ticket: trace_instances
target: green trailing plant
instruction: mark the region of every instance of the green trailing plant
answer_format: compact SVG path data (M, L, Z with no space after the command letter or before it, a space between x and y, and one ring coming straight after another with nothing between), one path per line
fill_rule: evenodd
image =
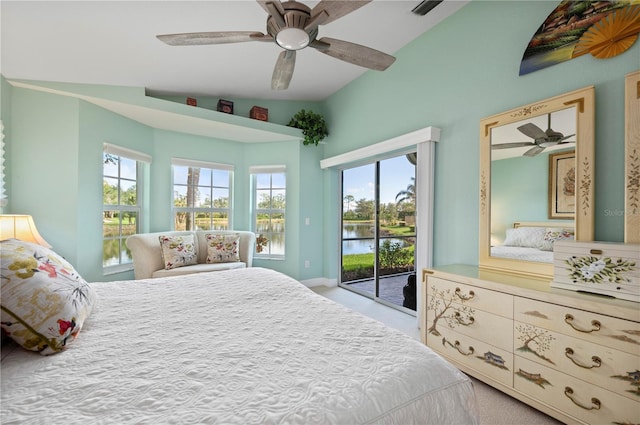
M306 145L312 144L316 145L328 135L327 125L322 115L314 112L302 109L294 115L288 124L289 126L301 129L304 136L303 144Z

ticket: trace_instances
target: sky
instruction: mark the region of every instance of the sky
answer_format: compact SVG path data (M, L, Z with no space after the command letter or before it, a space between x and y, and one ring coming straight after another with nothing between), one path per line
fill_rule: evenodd
M382 160L380 168L381 179L380 197L382 203L390 203L394 202L398 192L406 190L408 185L413 183L412 177L415 177L415 167L403 155L398 157ZM343 179L344 192L343 197L350 194L354 197L356 201L363 198L370 199L374 199L375 179L375 164L368 164L366 165L344 170Z

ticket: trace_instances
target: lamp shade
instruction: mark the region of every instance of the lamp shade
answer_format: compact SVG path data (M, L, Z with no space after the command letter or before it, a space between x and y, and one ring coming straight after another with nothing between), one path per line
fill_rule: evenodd
M4 214L0 216L0 240L10 239L13 238L28 242L35 243L50 248L51 246L39 233L31 215L4 215Z

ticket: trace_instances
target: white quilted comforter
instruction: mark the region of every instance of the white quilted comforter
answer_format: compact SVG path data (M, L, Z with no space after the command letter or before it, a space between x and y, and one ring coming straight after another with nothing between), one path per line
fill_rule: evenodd
M3 354L1 370L1 424L13 424L329 424L477 424L475 397L469 379L418 341L313 293L296 281L269 269L252 268L149 280L94 283L100 301L76 341L64 352L49 357L17 348Z

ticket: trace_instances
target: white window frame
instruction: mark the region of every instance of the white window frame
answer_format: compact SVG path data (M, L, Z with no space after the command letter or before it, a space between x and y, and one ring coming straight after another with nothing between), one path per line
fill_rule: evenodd
M173 226L175 230L175 217L178 212L183 212L193 214L194 220L193 222L195 226L195 217L199 212L212 214L217 213L226 213L228 220L228 229L233 229L233 191L234 169L234 165L177 158L172 158L171 162L172 166L172 208ZM210 182L211 186L206 186L212 190L216 188L223 188L229 191L228 208L213 208L213 198L211 208L193 207L175 207L175 190L176 186L180 186L187 187L184 184L176 185L175 180L175 166L179 166L193 168L208 169L214 171L229 171L229 179L227 187L221 186L217 186ZM189 230L197 230L195 229L186 229Z
M284 250L284 254L271 253L269 243L266 248L266 252L254 252L254 258L261 259L284 260L286 256L286 234L287 230L286 221L287 176L285 165L274 165L270 166L253 166L249 168L251 180L252 204L252 229L258 236L263 235L269 240L271 239L271 233L262 233L258 234L257 225L257 218L259 213L281 213L284 218L284 231L283 236ZM271 174L269 192L276 190L284 190L285 194L285 209L278 209L270 208L266 209L258 208L257 181L258 174ZM274 187L272 174L284 174L285 178L285 187Z
M105 177L118 179L118 186L121 180L126 180L121 176L120 158L125 158L131 160L136 161L136 177L135 181L136 191L136 205L125 205L121 203L119 190L117 204L103 204L102 216L103 220L105 211L118 211L120 214L126 212L136 212L136 234L140 231L142 224L144 210L143 205L145 166L151 163L151 156L146 154L108 143L104 143L103 148L103 183ZM123 272L133 270L133 261L127 262L123 262L121 255L118 259L118 264L106 266L104 264L104 241L117 239L120 241L119 252L121 253L123 248L126 249L125 243L126 239L129 235L123 235L122 228L122 224L120 223L118 235L113 237L105 237L103 232L102 242L103 246L101 253L103 257L103 274L105 275ZM117 176L106 175L104 171L104 154L112 155L118 158L118 169Z

